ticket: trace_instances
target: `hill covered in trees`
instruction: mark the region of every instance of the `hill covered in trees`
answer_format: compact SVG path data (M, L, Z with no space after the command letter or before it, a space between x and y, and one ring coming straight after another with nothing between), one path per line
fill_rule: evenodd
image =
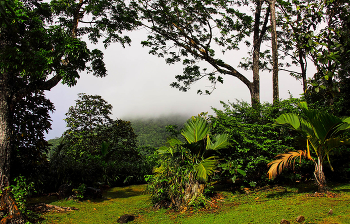
M156 118L139 118L125 119L130 121L135 133L137 136L137 140L138 146L145 146L158 147L163 146L170 134L170 132L168 132L166 126L172 125L174 129L179 131L182 127L185 122L190 118L182 115L170 115L168 116L164 116ZM59 145L61 138L55 138L47 141L50 145L51 149L55 148Z
M166 127L170 125L174 127L175 130L180 130L186 121L186 120L190 118L182 115L171 115L167 116L164 116L156 118L144 118L130 119L132 127L133 127L134 131L137 136L138 144L140 146L146 146L159 147L163 145L171 134Z

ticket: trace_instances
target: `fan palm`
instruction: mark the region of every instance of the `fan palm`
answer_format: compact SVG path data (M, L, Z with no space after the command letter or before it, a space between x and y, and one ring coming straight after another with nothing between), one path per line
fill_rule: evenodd
M198 180L203 182L207 182L209 176L213 174L215 170L218 161L216 156L209 155L214 151L226 147L228 143L227 138L229 137L225 134L221 135L215 135L211 140L210 136L209 123L202 117L193 117L186 122L183 129L181 133L188 142L182 146L187 149L190 155L195 173Z
M226 146L228 143L226 134L222 135L216 135L211 138L209 124L203 117L197 116L199 117L193 117L184 124L184 127L181 133L188 142L184 143L177 139L171 139L167 141L167 146L161 147L158 151L159 154L163 156L163 161L170 161L168 162L164 162L160 167L153 169L157 176L167 176L167 184L171 185L171 193L169 195L172 202L176 207L191 204L191 201L195 201L197 197L203 193L205 187L204 183L208 182L209 177L214 173L218 163L218 158L213 153L213 152ZM180 189L172 189L174 188L182 188Z
M229 137L225 134L212 136L213 138L210 137L210 131L209 124L203 117L197 116L199 117L193 117L186 122L183 129L181 133L187 141L187 143L183 143L179 140L174 138L167 141L169 147L165 146L162 147L157 151L161 154L170 154L173 156L179 146L185 151L189 163L193 165L193 169L196 177L199 181L204 182L208 182L208 177L214 173L218 161L216 156L211 155L213 151L226 147L228 143L227 138Z
M267 165L270 166L268 173L270 179L275 178L278 174L282 172L282 169L291 165L294 163L295 159L304 157L314 162L315 168L314 175L320 192L324 192L326 189L326 181L323 169L323 163L326 158L329 162L329 154L333 149L342 145L350 145L350 139L343 136L343 132L350 130L350 117L343 119L337 117L329 113L316 110L309 109L306 103L303 102L299 105L302 110L302 115L299 115L292 113L283 114L275 120L276 124L283 125L287 125L293 129L302 133L306 140L306 150L302 151L302 150L277 155L278 158ZM311 154L316 156L315 160ZM332 165L331 168L333 170Z

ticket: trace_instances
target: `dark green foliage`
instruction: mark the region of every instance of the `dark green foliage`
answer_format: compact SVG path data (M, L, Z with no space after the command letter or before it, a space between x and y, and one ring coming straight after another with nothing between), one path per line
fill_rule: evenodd
M329 107L333 104L340 87L345 78L349 76L350 40L348 39L350 27L349 5L347 1L298 1L287 0L280 1L280 5L283 21L280 22L283 28L280 37L280 42L286 51L284 52L294 52L285 54L288 58L291 57L293 64L300 65L301 69L301 73L296 72L290 73L295 77L303 79L304 89L306 99L310 105L316 102L320 105ZM308 59L311 60L317 71L312 75L311 79L306 80Z
M190 165L185 161L186 157L185 150L178 146L178 148L171 157L169 154L158 155L158 160L157 169L159 173L154 175L147 175L146 180L148 183L147 190L151 195L152 203L158 207L173 207L178 209L184 202L185 191L187 183L193 182L193 176L189 176L190 170L189 171Z
M131 30L135 28L137 15L136 11L129 7L122 1L102 1L54 0L49 3L38 0L8 0L0 2L0 106L1 128L0 151L0 188L7 186L10 173L10 163L16 176L19 173L33 176L38 172L32 168L41 165L47 145L42 139L43 133L50 128L48 111L53 110L53 105L43 97L42 91L51 89L60 82L69 86L75 85L80 76L80 72L87 71L98 77L104 77L107 73L103 60L103 52L97 49L90 50L85 41L80 38L87 34L89 39L96 44L103 35L105 45L115 42L119 42L123 44L131 42L130 38L121 35L123 30ZM80 26L84 22L89 23L89 26ZM38 116L35 121L33 116Z
M11 107L11 114L10 121L13 131L11 141L12 148L11 159L11 175L13 179L21 175L25 177L30 181L34 181L36 186L41 185L45 179L45 177L38 175L47 162L47 158L46 156L48 151L49 145L45 139L44 134L51 129L51 120L48 113L53 111L54 107L50 100L46 99L42 92L36 92L24 97Z
M56 150L60 144L62 140L62 137L57 137L53 139L51 139L47 141L49 145L49 149L47 155L48 159L50 159L52 155Z
M138 152L141 157L140 165L142 169L141 174L143 174L148 175L152 173L153 168L157 165L157 161L158 159L156 151L157 151L157 148L150 146L138 146Z
M212 133L225 133L229 134L230 147L225 150L221 150L221 157L224 159L223 164L228 163L235 169L239 169L245 171L247 175L242 178L246 184L257 184L262 185L267 183L267 174L268 169L267 165L277 154L299 148L296 133L289 130L281 129L272 125L274 121L281 113L292 112L298 112L297 105L298 99L285 100L274 106L268 103L259 105L257 109L252 108L248 103L240 102L227 104L223 103L224 110L214 109L216 116L212 116L211 120L213 128ZM232 178L232 174L224 170L220 177L228 179ZM290 179L296 178L295 175L288 174Z
M143 181L143 164L141 155L137 152L136 138L130 122L121 120L112 120L109 116L111 113L112 106L105 101L99 96L92 96L83 94L79 94L79 98L75 107L70 108L66 118L68 129L63 135L60 144L55 150L51 158L50 172L53 177L52 181L57 189L61 183L72 183L76 188L80 184L84 183L90 186L99 182L110 185L132 183Z

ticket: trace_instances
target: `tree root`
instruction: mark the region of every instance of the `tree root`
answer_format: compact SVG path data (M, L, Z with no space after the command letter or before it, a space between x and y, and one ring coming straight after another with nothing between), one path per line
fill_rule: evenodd
M72 207L64 207L48 204L42 203L38 203L40 204L36 204L29 207L29 209L35 212L43 213L46 212L53 212L51 211L60 212L64 212L69 211L78 210L78 208Z
M5 189L1 195L0 202L0 207L1 217L0 224L20 224L25 223L25 220L21 213L21 212L16 204L16 203L11 194L9 189Z

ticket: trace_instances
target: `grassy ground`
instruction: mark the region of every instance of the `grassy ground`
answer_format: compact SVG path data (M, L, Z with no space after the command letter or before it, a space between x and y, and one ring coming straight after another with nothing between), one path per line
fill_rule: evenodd
M132 214L137 217L132 223L201 223L199 224L210 223L279 223L283 219L296 223L295 219L302 214L305 218L305 223L350 223L350 184L344 185L332 186L332 194L315 196L310 190L301 186L292 188L279 187L248 190L244 193L220 191L219 198L211 207L205 210L194 210L182 212L178 212L162 209L157 210L152 208L149 199L149 195L144 194L145 185L132 186L126 187L109 189L104 195L104 199L95 201L91 200L81 202L70 200L45 199L55 205L62 206L76 207L80 210L61 213L53 212L44 214L42 223L116 223L118 218L122 215L127 214ZM31 202L42 202L44 198L37 198ZM327 214L331 208L334 214Z

